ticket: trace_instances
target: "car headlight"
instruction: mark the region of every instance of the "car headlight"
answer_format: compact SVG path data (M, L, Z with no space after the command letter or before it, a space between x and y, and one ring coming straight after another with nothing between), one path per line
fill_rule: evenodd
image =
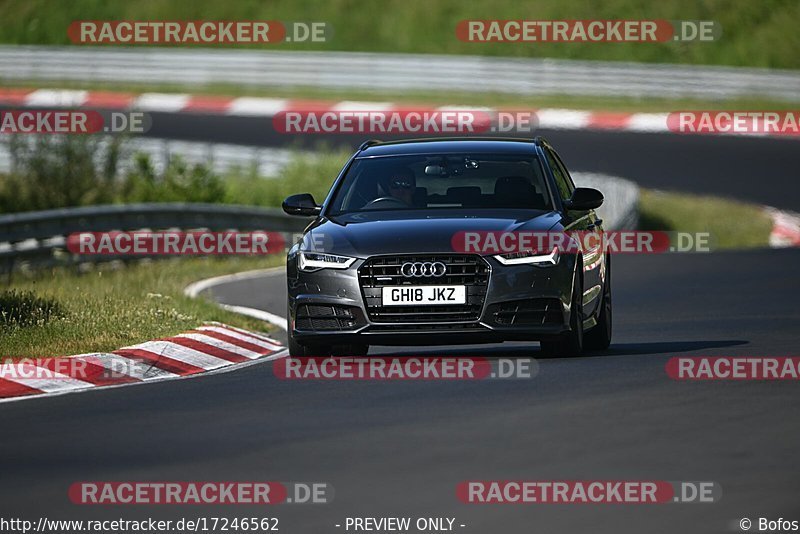
M558 247L554 247L549 254L538 254L533 251L525 251L499 255L494 256L501 264L506 265L531 264L536 266L545 267L556 265L560 259L560 255Z
M321 253L303 252L298 253L298 269L305 272L311 272L323 269L348 269L356 260L356 258Z

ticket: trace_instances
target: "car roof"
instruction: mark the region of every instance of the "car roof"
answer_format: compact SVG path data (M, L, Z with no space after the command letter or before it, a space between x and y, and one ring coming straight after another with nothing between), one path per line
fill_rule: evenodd
M396 155L463 153L461 152L480 153L510 153L527 154L536 153L539 140L520 138L485 138L464 137L460 138L441 138L419 139L386 142L374 141L364 142L356 158L361 158Z

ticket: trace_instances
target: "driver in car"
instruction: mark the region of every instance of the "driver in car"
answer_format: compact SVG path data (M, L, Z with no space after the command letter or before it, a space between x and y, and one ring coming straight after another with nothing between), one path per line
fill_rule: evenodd
M416 182L414 173L410 169L404 168L399 168L394 170L389 176L388 181L388 191L391 197L401 201L410 207L413 205L413 199L416 188Z

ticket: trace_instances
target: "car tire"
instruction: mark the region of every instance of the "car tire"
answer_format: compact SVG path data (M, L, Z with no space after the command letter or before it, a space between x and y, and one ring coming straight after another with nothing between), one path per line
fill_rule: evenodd
M286 317L288 322L287 329L289 354L292 357L325 356L324 351L320 350L321 347L304 345L296 341L293 335L291 325L291 315L289 306L287 303L287 313Z
M594 327L585 334L584 341L584 348L588 350L606 350L610 346L612 335L612 324L613 312L611 288L611 269L610 258L606 257L606 276L600 311L597 323Z
M583 350L583 312L582 299L583 293L582 280L576 271L573 287L570 318L570 330L563 333L554 339L544 340L540 342L542 352L547 356L554 357L570 357L579 356ZM580 258L578 265L581 266Z
M293 357L299 357L314 356L317 351L311 349L313 348L301 344L296 341L289 331L288 338L289 355Z

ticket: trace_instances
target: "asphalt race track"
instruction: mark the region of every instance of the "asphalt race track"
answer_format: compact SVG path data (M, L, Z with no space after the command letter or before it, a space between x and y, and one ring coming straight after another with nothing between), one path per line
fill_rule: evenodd
M800 249L614 257L615 334L611 351L573 359L541 359L539 374L531 380L436 382L281 381L274 376L272 362L203 378L11 403L0 407L1 507L20 517L38 517L44 509L50 519L227 516L280 517L282 533L342 532L345 516L455 516L458 531L469 533L593 532L686 533L735 532L742 517L800 518L800 428L797 416L800 400L796 382L676 382L667 377L664 367L669 357L681 355L786 356L797 354ZM798 145L783 140L557 132L547 134L575 169L608 172L635 179L644 185L733 196L797 210L800 187L795 180L800 161ZM90 480L261 480L330 482L337 490L333 504L203 509L197 506L77 507L68 502L67 489L72 482ZM458 481L588 479L714 481L722 485L723 499L715 504L611 505L464 505L454 495ZM284 278L280 273L216 287L214 297L223 302L260 308L284 315ZM539 357L536 343L423 349L382 347L372 353ZM241 129L207 118L201 131L214 133L217 141L232 142ZM174 124L174 137L185 127L185 138L193 126Z
M198 507L83 508L69 504L65 489L80 480L242 480L327 481L337 489L334 505L285 505L265 511L281 518L287 532L333 532L346 515L451 515L469 526L463 532L723 532L742 516L792 517L798 513L798 395L795 383L676 383L665 376L664 363L672 355L796 355L797 285L793 267L800 261L800 250L693 255L617 257L615 266L616 334L610 353L565 360L541 360L539 376L531 380L464 382L287 382L274 378L271 362L218 376L7 404L0 411L4 483L0 495L4 508L24 517L46 508L50 518L198 515ZM625 479L714 480L724 488L721 502L713 504L610 506L462 505L455 500L455 484L464 479ZM281 302L282 281L279 275L220 288L223 301L265 306ZM381 353L469 354L536 356L538 347L517 344L441 351L381 349ZM233 516L239 511L228 507L213 512ZM245 506L238 515L253 515L254 510Z

